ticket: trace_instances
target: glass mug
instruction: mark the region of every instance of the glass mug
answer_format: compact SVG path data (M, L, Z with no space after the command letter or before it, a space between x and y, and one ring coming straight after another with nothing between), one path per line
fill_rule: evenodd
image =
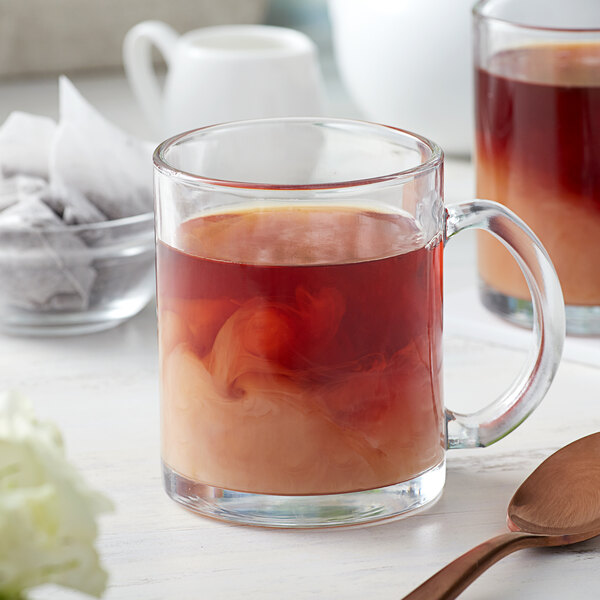
M203 515L246 524L280 527L322 527L363 523L404 515L437 499L445 483L445 449L486 446L503 437L526 418L543 397L557 369L564 337L564 313L560 286L547 255L531 231L508 210L488 200L443 207L443 154L437 145L417 135L386 126L348 120L288 118L238 122L199 129L167 140L155 152L158 320L160 357L162 453L166 491L174 500ZM481 228L493 233L509 247L524 270L535 301L535 351L527 370L501 398L474 414L457 414L442 406L442 255L447 239L466 228Z
M497 201L513 210L532 227L549 253L557 271L565 299L567 333L600 335L600 151L600 3L595 0L485 0L474 7L477 192L477 196ZM480 235L478 241L480 292L483 303L492 311L516 323L528 324L532 321L530 295L524 278L507 251L490 236Z

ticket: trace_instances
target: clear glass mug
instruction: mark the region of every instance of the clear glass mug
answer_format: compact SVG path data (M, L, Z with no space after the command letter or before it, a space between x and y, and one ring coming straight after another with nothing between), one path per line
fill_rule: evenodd
M348 120L291 118L238 122L199 129L167 140L155 152L158 317L160 357L162 453L166 491L174 500L203 515L246 524L280 527L322 527L363 523L404 515L437 499L445 483L445 449L486 446L500 439L524 420L544 396L558 366L564 337L564 312L560 287L549 258L532 232L508 210L490 201L473 201L446 207L443 203L443 153L437 145L417 135L386 126ZM442 253L448 238L467 228L486 229L508 246L522 268L531 287L535 311L535 351L524 373L504 395L474 414L459 414L444 408L442 397Z
M566 303L566 325L568 334L600 335L600 140L600 1L589 0L483 0L474 7L477 197L498 201L517 213L538 235L556 267ZM516 323L531 325L532 311L527 284L508 252L489 236L482 234L478 240L480 292L483 303L492 311Z

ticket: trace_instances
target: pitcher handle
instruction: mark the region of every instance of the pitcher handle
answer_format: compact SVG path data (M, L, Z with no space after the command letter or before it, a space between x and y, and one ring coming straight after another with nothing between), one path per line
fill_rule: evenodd
M123 59L126 74L133 92L144 114L155 130L158 135L164 135L165 122L163 94L154 67L152 59L152 47L155 46L161 53L167 65L167 70L170 66L178 36L177 32L168 25L160 21L146 21L138 24L129 30L125 37L123 45Z
M525 277L531 294L534 313L534 347L525 367L512 386L491 404L473 413L466 414L446 410L448 448L469 448L487 446L497 441L509 433L528 417L542 400L554 377L562 354L565 332L565 313L562 292L557 275L546 251L539 240L527 225L508 209L497 203L485 200L475 200L448 206L446 210L446 240L463 230L473 228L487 230L504 244L518 263Z

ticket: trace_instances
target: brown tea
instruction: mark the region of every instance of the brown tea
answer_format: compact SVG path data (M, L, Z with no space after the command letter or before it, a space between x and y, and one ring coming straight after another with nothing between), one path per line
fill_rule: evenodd
M476 72L477 132L477 196L500 202L514 211L534 230L549 253L558 273L566 303L572 305L600 305L600 133L600 44L567 44L561 45L535 45L501 52L491 58L489 66ZM529 293L519 268L506 250L489 235L481 234L479 238L479 269L483 281L495 290L512 297L528 299Z
M426 240L412 218L403 214L388 214L355 208L296 208L286 207L208 215L184 222L172 247L160 242L157 257L158 304L162 384L163 461L177 473L194 481L237 491L290 495L325 494L371 489L409 480L441 462L445 445L441 390L442 283L442 243Z

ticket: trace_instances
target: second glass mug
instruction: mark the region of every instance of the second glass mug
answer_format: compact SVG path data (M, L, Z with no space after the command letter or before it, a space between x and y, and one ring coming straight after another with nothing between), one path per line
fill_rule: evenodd
M473 10L475 78L477 195L502 203L517 213L532 227L548 251L559 276L566 306L567 333L578 335L600 335L600 114L600 1L589 0L479 0ZM531 324L531 305L524 279L503 247L488 236L482 235L477 240L481 299L489 310L517 324Z
M550 260L534 234L506 208L485 200L443 206L443 156L440 147L420 136L386 126L348 120L292 118L239 122L202 128L167 140L155 152L157 283L161 392L162 455L166 490L174 500L203 515L240 523L276 527L324 527L365 523L405 515L438 499L445 482L445 449L487 446L510 432L530 414L545 394L558 366L564 337L564 311L560 287ZM468 227L488 230L508 247L523 270L531 290L535 308L534 347L528 366L507 392L474 414L459 414L442 406L442 252L449 238Z

